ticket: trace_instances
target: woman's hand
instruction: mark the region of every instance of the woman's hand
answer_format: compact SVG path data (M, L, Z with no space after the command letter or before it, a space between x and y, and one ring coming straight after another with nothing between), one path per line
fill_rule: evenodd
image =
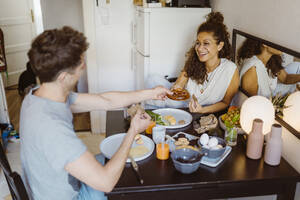
M131 120L130 129L135 135L144 131L145 131L148 126L149 126L151 122L151 117L145 112L140 111L142 110L138 110L134 117ZM129 132L131 132L130 130Z
M197 100L194 96L193 94L193 97L189 103L189 111L193 113L202 113L203 109L203 107L199 104Z
M172 85L171 90L183 89L183 88L180 84L176 84L176 83Z
M155 100L165 100L167 98L166 95L167 94L168 94L172 95L173 93L168 89L162 86L158 86L152 89L152 99Z
M185 86L188 80L188 77L186 72L182 71L176 81L171 88L171 90L174 89L184 89Z

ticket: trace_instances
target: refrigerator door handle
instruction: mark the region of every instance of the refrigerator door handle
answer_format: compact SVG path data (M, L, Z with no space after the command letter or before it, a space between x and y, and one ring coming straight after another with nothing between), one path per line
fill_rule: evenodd
M135 21L133 21L132 24L132 42L135 46L136 42L136 26L137 26Z
M136 70L136 50L132 48L131 51L131 70L134 71Z

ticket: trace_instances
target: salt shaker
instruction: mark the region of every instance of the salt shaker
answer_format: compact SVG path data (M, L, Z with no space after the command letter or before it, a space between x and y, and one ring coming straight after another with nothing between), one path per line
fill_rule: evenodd
M281 157L282 147L282 136L281 138L282 133L282 129L281 125L277 124L273 124L272 127L271 131L266 147L265 151L264 160L267 164L272 165L272 166L279 165Z
M246 153L247 157L251 158L252 159L257 159L261 158L263 145L264 140L264 136L262 132L263 125L263 121L260 119L255 119L254 118L251 132L249 134L247 144L247 149Z

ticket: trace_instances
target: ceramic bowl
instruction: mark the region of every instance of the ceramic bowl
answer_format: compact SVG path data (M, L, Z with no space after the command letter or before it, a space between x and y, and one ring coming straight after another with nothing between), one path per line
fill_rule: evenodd
M222 145L222 148L218 149L212 149L206 148L202 145L201 144L199 139L198 141L198 145L201 146L202 150L202 151L205 155L206 156L209 158L217 158L223 155L225 151L226 147L226 141L223 139L219 137L214 137L217 138L218 142L218 144ZM213 136L208 137L210 138Z
M184 174L190 174L194 172L199 168L201 160L203 155L201 152L187 148L183 148L181 149L176 149L171 153L171 157L174 165L176 169L180 172Z

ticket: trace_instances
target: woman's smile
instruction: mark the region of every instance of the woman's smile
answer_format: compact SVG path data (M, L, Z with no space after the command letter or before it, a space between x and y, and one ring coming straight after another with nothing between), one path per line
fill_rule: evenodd
M206 62L213 58L218 57L218 46L217 42L214 38L213 33L207 32L200 32L198 35L197 40L195 45L195 49L198 57L201 62Z

